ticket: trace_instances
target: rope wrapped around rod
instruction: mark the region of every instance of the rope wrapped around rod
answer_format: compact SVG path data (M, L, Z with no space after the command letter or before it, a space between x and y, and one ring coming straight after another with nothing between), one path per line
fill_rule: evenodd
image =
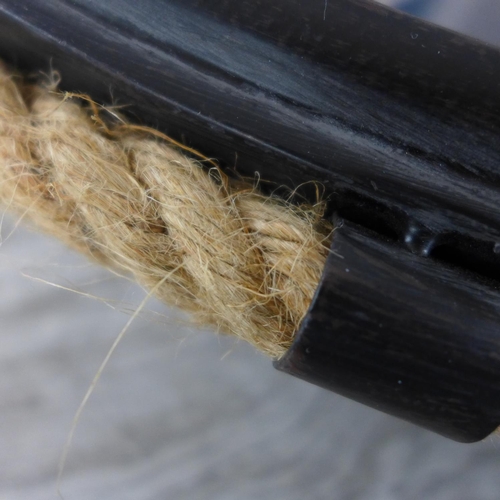
M320 278L328 252L332 228L323 218L324 204L300 206L279 198L262 194L251 184L230 178L212 161L195 161L155 130L129 124L112 110L107 112L88 99L58 92L56 83L34 84L24 80L4 66L0 67L0 201L6 209L31 222L35 227L55 236L100 263L129 274L149 290L156 287L158 299L191 312L196 323L213 326L217 331L240 337L271 357L279 358L286 352L308 309Z

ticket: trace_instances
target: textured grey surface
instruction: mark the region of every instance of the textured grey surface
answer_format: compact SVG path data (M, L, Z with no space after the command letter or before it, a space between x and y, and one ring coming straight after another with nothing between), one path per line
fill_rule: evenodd
M135 321L108 366L79 423L63 479L62 492L66 500L226 499L438 500L498 500L500 496L500 438L490 438L476 445L459 445L274 371L269 361L245 345L191 329L179 314L150 300L146 312ZM8 238L15 222L7 217L2 223L0 257L0 500L57 499L55 484L58 462L75 412L91 380L111 344L144 294L139 288L91 265L51 240L19 228ZM489 40L500 40L498 1L483 0L436 0L428 14L441 22ZM34 277L109 300L105 303L37 281Z

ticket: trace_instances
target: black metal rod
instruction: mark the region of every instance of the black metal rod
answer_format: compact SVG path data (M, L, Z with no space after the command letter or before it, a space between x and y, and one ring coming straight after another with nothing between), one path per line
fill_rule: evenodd
M499 373L494 361L500 348L492 333L500 322L496 303L500 303L500 52L489 46L365 0L337 0L330 2L297 0L141 0L26 0L19 2L0 0L0 56L26 72L54 68L61 71L63 88L90 93L97 100L130 106L124 110L134 119L153 126L219 160L224 167L250 177L256 172L271 185L295 188L309 181L320 181L329 197L329 210L367 231L341 229L337 242L346 252L350 271L339 280L338 262L330 260L318 297L289 360L301 349L301 338L313 339L307 325L317 324L314 352L332 353L335 364L358 350L361 357L350 374L334 375L325 357L304 369L311 380L353 396L460 440L478 439L498 424L498 407L484 402L498 397ZM336 285L349 287L349 296L341 296L345 307L335 309L336 318L328 319L333 307L322 295L333 296ZM403 364L394 354L406 344L414 346L412 364ZM432 398L427 398L429 386L441 372L447 377ZM371 341L381 343L368 368ZM368 344L345 342L347 331ZM378 316L384 329L376 330Z
M471 442L485 438L500 425L500 303L497 295L486 287L466 282L453 270L447 270L434 261L413 255L361 228L345 222L336 232L323 276L312 305L292 346L284 357L274 364L278 369L458 441Z

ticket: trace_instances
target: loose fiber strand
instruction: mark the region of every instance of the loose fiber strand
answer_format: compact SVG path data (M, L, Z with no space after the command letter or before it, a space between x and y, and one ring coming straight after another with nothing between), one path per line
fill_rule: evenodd
M129 319L112 344L91 383L82 400L72 421L71 426L59 463L56 484L57 492L61 498L61 484L64 471L69 453L73 440L74 435L82 414L100 378L117 347L125 335L132 323L140 313L149 299L164 282L169 278L167 274L150 292L144 299Z

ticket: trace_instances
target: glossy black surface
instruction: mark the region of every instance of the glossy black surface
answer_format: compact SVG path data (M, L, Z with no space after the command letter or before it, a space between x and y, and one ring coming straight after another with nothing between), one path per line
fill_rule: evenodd
M330 301L317 302L306 323L318 320L316 341L330 349L330 339L347 325L369 343L358 361L350 364L353 381L360 377L365 381L343 391L357 398L365 390L364 401L458 439L475 440L499 421L496 400L489 405L484 402L499 395L488 391L499 376L491 362L500 357L498 342L491 339L499 318L496 303L500 303L500 54L496 49L381 6L359 0L230 0L24 0L20 2L0 0L0 57L33 74L54 68L62 73L62 88L89 93L96 100L120 105L132 119L157 128L220 161L224 168L252 178L258 172L263 190L286 186L314 199L315 190L307 181L319 181L329 199L329 214L335 213L365 230L366 260L353 258L349 300L337 311L339 324L329 323ZM384 316L384 332L415 348L414 366L399 363L396 357L371 357L372 373L365 366L373 326L353 303L369 290L376 294L376 307L365 301L371 314ZM453 377L441 389L461 382L467 401L464 411L447 403L443 392L427 401L427 384L438 378L449 358ZM379 383L375 367L391 362L401 382L395 389L392 378ZM329 370L321 361L302 368L312 381ZM428 377L404 386L403 367ZM339 276L327 270L322 286L331 294ZM489 368L473 372L465 360L468 348L472 362ZM338 346L352 356L356 345L342 344L342 332ZM439 353L445 336L451 357ZM408 302L396 300L393 290L398 289ZM382 286L379 268L384 270L386 285ZM370 384L364 376L368 373L376 378Z
M484 438L498 427L500 420L500 331L498 324L500 305L497 294L486 287L463 281L455 270L446 268L431 260L401 251L392 243L347 222L336 233L322 280L308 314L292 346L283 359L274 363L278 369L456 440L470 443Z

